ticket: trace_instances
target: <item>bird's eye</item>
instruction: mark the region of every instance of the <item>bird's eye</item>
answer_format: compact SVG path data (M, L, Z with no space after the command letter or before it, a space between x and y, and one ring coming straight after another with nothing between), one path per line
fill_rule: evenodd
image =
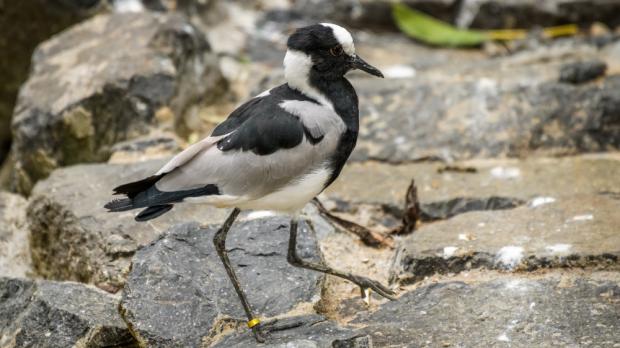
M330 54L333 56L339 56L343 54L343 49L341 45L339 45L334 47L333 47L329 49Z

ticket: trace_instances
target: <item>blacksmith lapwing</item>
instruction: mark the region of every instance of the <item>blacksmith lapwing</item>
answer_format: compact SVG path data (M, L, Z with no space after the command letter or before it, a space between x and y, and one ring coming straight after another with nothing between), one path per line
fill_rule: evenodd
M292 265L329 274L346 279L360 286L361 290L373 289L381 296L394 300L394 292L376 281L363 277L335 270L321 264L304 261L296 254L297 212L337 178L356 143L359 125L358 98L353 86L344 76L349 70L358 69L382 78L381 72L356 55L352 36L345 28L334 24L322 23L297 29L288 39L284 65L286 83L261 93L240 106L206 138L178 154L153 175L142 180L122 185L114 189L114 194L124 194L126 198L111 201L104 207L113 212L144 208L135 218L138 222L153 219L172 209L174 204L185 202L202 203L224 208L233 208L232 212L214 237L214 244L239 297L256 338L261 342L268 328L255 317L230 264L225 246L226 235L241 209L270 210L290 213L293 217L291 221L288 260Z

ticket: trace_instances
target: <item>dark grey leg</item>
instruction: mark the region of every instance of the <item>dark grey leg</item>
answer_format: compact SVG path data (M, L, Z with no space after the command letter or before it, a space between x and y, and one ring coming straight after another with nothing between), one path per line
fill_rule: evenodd
M287 260L291 265L316 271L336 276L350 281L359 286L362 293L362 297L365 297L364 290L369 288L372 289L380 295L391 300L395 300L395 292L378 282L365 277L358 276L353 274L332 269L323 264L307 262L303 260L297 255L296 248L297 231L298 223L294 217L291 221Z
M225 268L229 278L232 283L245 311L248 320L248 324L251 328L255 337L258 342L264 342L264 338L259 328L257 317L254 316L250 305L244 293L241 288L237 277L233 270L228 257L225 244L228 231L241 211L235 207L220 229L215 233L213 240L216 250Z

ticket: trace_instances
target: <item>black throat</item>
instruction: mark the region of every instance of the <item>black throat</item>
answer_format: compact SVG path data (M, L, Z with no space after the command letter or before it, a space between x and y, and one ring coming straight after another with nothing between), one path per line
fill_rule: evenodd
M316 89L328 99L332 104L336 113L340 116L346 126L346 131L341 137L335 153L330 160L330 165L332 169L332 173L329 179L326 183L325 188L331 184L339 175L356 144L359 128L359 115L358 98L354 88L346 78L342 77L334 79L326 79L322 77L315 71L311 70L309 78L309 84Z

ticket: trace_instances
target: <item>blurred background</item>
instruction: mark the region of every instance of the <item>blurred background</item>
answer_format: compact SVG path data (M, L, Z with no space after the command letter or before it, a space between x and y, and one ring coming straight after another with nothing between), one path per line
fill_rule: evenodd
M285 261L287 219L260 213L244 215L234 242L242 279L252 290L252 301L260 315L309 315L308 325L282 334L277 342L287 344L302 336L322 347L348 337L370 337L377 346L475 347L480 346L544 347L617 347L620 340L620 103L620 0L259 0L0 0L0 346L68 347L79 343L89 347L200 346L247 347L254 343L237 322L237 336L230 334L234 323L218 319L243 316L211 246L211 233L182 223L221 224L227 211L185 204L146 224L135 223L132 213L110 215L103 208L115 186L153 174L169 157L205 136L241 102L284 81L282 66L288 36L295 28L318 22L333 22L351 30L358 54L385 74L384 80L353 71L348 75L360 98L360 132L357 147L339 179L319 197L324 207L308 204L304 256L317 256L332 266L388 283L402 296L396 303L385 304L377 297L367 307L359 299L359 290L347 282L292 269Z
M37 180L46 177L54 168L83 162L124 161L123 156L140 156L148 142L173 152L203 136L242 100L282 80L282 63L287 35L296 27L319 21L333 21L353 30L359 53L386 73L387 80L367 82L362 75L352 74L363 97L362 112L364 126L356 157L398 162L429 158L448 160L495 156L523 156L533 152L564 154L618 149L620 141L615 74L618 70L620 2L611 0L577 1L562 0L540 1L425 0L404 2L363 0L328 1L310 0L289 1L145 0L26 0L0 3L1 52L0 141L1 182L4 188L28 194Z

